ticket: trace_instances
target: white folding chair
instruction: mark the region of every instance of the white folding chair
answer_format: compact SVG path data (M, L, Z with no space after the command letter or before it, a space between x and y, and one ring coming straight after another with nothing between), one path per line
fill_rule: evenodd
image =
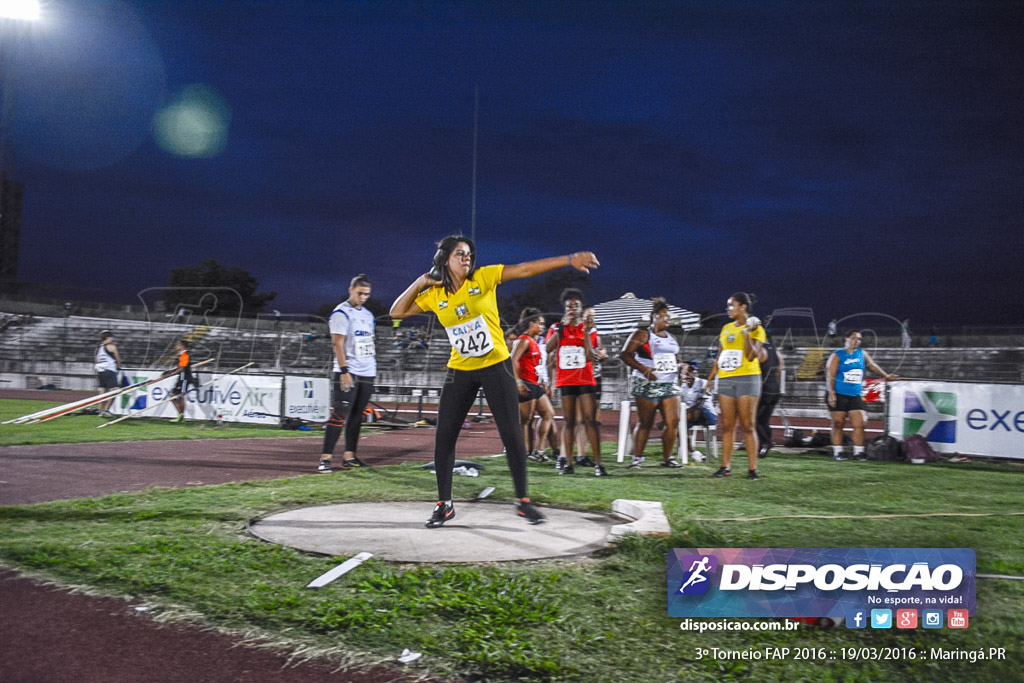
M707 457L710 458L718 459L718 443L716 430L714 426L700 425L692 425L689 430L690 445L694 448L698 431L702 431L705 448L708 452Z

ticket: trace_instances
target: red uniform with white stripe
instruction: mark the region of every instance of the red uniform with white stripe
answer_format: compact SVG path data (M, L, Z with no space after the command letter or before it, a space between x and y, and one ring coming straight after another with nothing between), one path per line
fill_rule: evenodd
M564 327L560 324L553 325L549 333L548 337L556 331L560 334L558 347L555 351L556 355L555 364L557 373L556 387L573 386L596 386L591 360L586 360L584 339L586 334L584 323Z
M518 340L525 340L528 346L525 352L518 359L519 378L525 381L536 384L538 383L537 366L542 358L538 344L530 337L524 334L519 336Z

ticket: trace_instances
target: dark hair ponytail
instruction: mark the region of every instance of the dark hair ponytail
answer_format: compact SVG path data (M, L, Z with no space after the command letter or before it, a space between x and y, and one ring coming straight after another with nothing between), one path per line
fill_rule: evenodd
M749 293L740 291L732 294L731 298L737 303L745 306L748 312L751 311L756 301L756 297L753 293Z

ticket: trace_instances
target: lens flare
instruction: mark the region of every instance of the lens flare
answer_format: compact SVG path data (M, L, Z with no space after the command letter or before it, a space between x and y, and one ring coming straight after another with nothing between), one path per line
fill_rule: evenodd
M203 85L193 85L185 88L174 100L159 111L154 118L153 132L155 141L163 149L172 155L189 158L210 158L220 153L227 145L230 110L224 98L211 87Z

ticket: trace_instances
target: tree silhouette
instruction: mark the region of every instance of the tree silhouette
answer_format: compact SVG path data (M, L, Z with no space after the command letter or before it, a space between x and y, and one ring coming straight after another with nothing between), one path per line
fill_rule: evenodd
M163 297L169 308L179 305L198 305L206 292L201 289L191 288L210 288L217 297L217 306L213 312L218 315L238 314L240 302L235 296L212 289L219 287L229 287L237 291L242 297L242 310L248 314L261 313L276 296L278 292L256 293L259 286L258 280L249 272L237 267L227 268L216 260L207 259L197 266L187 266L171 269L167 286L174 288L183 288L166 290Z

